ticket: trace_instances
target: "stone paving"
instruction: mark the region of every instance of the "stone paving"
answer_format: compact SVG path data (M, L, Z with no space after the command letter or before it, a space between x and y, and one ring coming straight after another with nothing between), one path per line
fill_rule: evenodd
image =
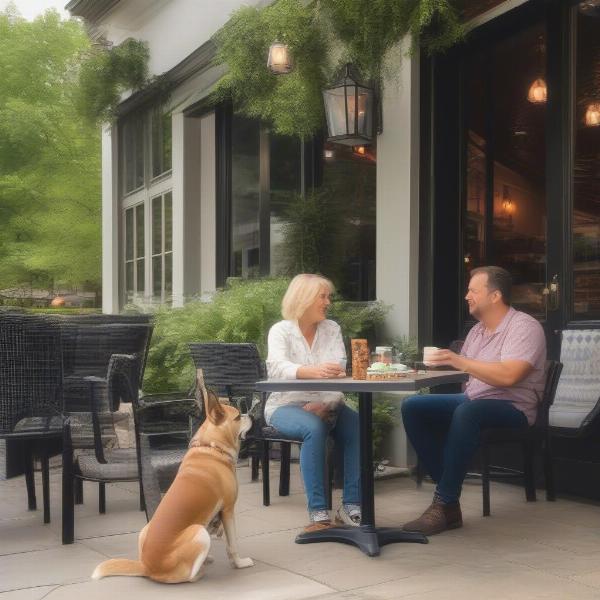
M475 598L511 600L539 599L600 599L600 506L564 499L548 504L541 493L537 503L525 503L523 489L505 484L492 484L492 517L481 517L481 492L478 482L467 483L463 496L464 528L432 537L428 545L393 545L384 547L379 557L369 559L353 547L335 544L295 545L294 536L306 522L305 502L297 465L292 466L291 496L278 498L276 465L272 466L273 504L269 507L262 507L260 483L251 483L248 467L239 468L238 527L242 554L254 558L255 567L240 571L229 568L222 539L213 541L214 564L208 567L206 576L196 583L166 586L143 579L115 577L93 582L89 577L97 564L108 557L135 557L137 533L146 520L139 510L136 484L114 484L107 487L107 515L97 513L97 485L85 483L85 504L76 508L76 544L62 547L60 540L60 471L54 468L51 475L52 523L43 526L41 510L28 512L23 478L0 481L0 600L120 600L158 600L203 599L219 600L382 599L446 600ZM393 526L420 514L431 498L432 487L426 483L419 491L408 477L380 481L376 485L377 524ZM38 479L38 497L42 487Z

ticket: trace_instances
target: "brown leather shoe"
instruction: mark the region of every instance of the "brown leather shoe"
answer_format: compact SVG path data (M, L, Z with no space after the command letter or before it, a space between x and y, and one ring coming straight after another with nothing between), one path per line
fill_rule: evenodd
M446 504L434 501L419 518L405 524L402 528L406 531L422 533L427 536L437 534L449 529L453 529L462 527L462 515L459 503Z

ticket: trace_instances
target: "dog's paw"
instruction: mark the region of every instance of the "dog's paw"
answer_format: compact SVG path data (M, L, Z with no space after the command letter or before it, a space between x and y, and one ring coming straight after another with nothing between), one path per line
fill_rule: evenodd
M248 568L254 566L254 564L253 560L249 557L243 558L238 558L240 557L232 559L232 563L235 568L239 569Z

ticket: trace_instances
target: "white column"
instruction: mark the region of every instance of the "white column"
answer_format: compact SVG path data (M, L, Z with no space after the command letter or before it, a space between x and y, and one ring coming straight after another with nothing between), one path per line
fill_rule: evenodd
M377 139L377 235L376 257L377 273L377 299L393 306L387 321L389 336L405 335L416 336L418 320L418 262L419 232L418 210L419 206L419 54L408 57L404 46L393 51L387 62L394 75L385 82L383 102L383 132Z
M102 129L101 145L102 161L102 312L110 314L119 312L119 273L120 225L118 185L118 161L117 126L105 125Z
M185 253L183 261L184 267L184 293L186 300L202 291L200 283L201 269L201 185L202 181L201 166L201 119L196 117L186 117L184 121L184 145L185 149L184 164L185 191L184 198L184 217L185 221L184 242Z
M406 55L407 43L400 48L394 49L387 61L387 68L393 74L385 83L383 102L383 133L379 136L377 144L377 231L376 254L377 276L377 298L387 304L393 305L386 322L389 339L402 335L416 338L418 325L419 197L419 144L420 124L419 101L419 54L410 57ZM390 458L394 466L406 467L415 463L414 453L407 439L403 425L399 423L393 430L390 437ZM400 406L406 394L393 393L383 395L397 404L396 417L401 421Z
M184 176L185 172L184 165L184 116L182 112L172 113L172 180L173 224L173 306L178 307L182 306L184 301L184 294L185 226L184 195L185 185Z
M202 293L215 291L216 287L216 179L215 146L215 116L213 112L201 118L201 205L200 232L201 248L200 255L201 259L200 270L200 289Z

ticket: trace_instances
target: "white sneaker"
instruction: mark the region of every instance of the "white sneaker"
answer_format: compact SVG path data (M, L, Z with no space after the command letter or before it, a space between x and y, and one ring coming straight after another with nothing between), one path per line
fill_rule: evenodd
M315 511L309 511L309 515L310 523L304 528L306 532L312 532L328 528L332 526L329 513L327 510L317 510Z
M361 523L361 509L360 505L356 504L342 504L336 513L336 522L347 525L358 527Z

